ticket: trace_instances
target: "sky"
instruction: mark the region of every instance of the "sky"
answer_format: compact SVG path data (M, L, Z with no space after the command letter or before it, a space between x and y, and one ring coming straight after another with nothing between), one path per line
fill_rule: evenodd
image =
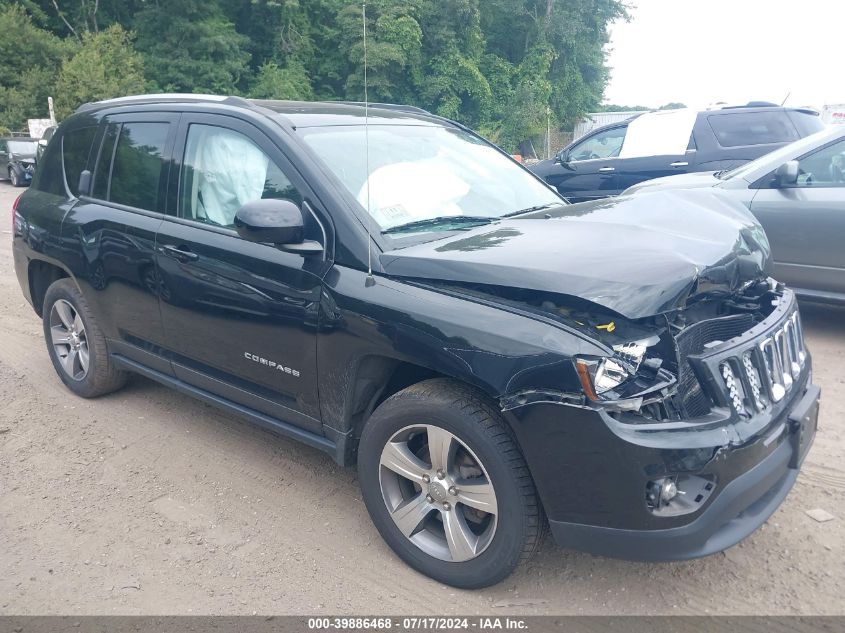
M757 100L781 103L790 94L785 105L821 108L824 104L845 104L845 0L626 0L632 20L612 24L608 63L611 68L611 79L605 91L605 103L657 107L670 102L680 102L692 107L704 107L722 101L737 105Z

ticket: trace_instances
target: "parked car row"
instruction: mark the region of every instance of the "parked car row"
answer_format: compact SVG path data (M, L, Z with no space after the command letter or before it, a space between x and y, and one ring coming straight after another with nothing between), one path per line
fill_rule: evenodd
M604 126L575 141L559 152L555 158L537 163L530 168L571 202L580 202L618 194L637 183L654 178L693 172L709 172L731 169L825 128L817 111L799 108L787 108L753 103L745 106L698 112L686 109L646 113L623 122Z
M562 546L625 558L672 560L708 555L731 546L760 527L789 494L815 435L819 397L793 291L768 276L770 249L762 228L744 204L710 189L660 191L570 205L552 188L491 144L457 123L411 108L329 103L296 103L194 95L157 95L86 104L60 125L44 153L32 185L14 204L13 257L22 292L42 321L47 351L60 380L77 396L93 397L119 390L133 371L325 452L342 465L357 465L363 501L384 541L410 566L444 583L472 589L500 581L535 551L546 526ZM650 119L630 124L621 148L641 144ZM688 112L671 119L673 130L691 124ZM603 153L601 144L567 159Z

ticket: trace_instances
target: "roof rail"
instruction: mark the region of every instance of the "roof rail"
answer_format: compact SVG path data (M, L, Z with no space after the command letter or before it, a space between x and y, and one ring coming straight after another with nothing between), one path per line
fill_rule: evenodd
M434 115L431 112L417 106L386 103L370 102L367 106L374 108L419 114L423 114ZM351 101L337 101L331 103L337 103L364 107L365 103L363 102Z
M75 112L82 112L105 106L141 103L150 102L173 101L181 101L198 102L209 101L221 103L229 102L237 105L249 104L246 100L239 97L224 96L207 94L179 93L159 93L151 94L133 95L86 103L78 107Z

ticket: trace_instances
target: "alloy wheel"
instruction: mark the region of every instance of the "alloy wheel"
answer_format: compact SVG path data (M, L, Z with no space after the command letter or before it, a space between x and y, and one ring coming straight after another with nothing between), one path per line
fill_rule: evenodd
M74 380L83 380L87 374L89 363L89 350L83 322L77 310L67 300L59 299L52 306L49 320L51 341L54 351L64 372Z
M498 510L495 490L484 466L472 450L451 432L435 425L415 425L400 429L386 444L381 452L379 480L383 499L393 521L406 538L428 555L448 562L464 562L479 556L490 544L496 531Z

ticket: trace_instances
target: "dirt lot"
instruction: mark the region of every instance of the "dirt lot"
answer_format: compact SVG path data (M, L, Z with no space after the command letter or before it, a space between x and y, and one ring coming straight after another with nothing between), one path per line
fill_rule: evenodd
M793 492L766 526L737 547L702 560L670 564L643 564L606 559L559 549L547 538L534 560L497 587L469 593L445 587L411 571L388 550L371 524L360 499L354 471L338 468L324 454L233 420L214 409L139 377L119 393L91 402L72 396L55 376L43 342L40 322L22 296L13 271L8 223L0 235L0 570L0 614L257 614L354 613L361 614L510 613L533 614L845 614L841 591L845 583L845 434L845 309L806 305L802 313L824 398L819 435ZM7 215L17 191L0 182L0 207ZM804 512L821 507L836 518L820 524Z

